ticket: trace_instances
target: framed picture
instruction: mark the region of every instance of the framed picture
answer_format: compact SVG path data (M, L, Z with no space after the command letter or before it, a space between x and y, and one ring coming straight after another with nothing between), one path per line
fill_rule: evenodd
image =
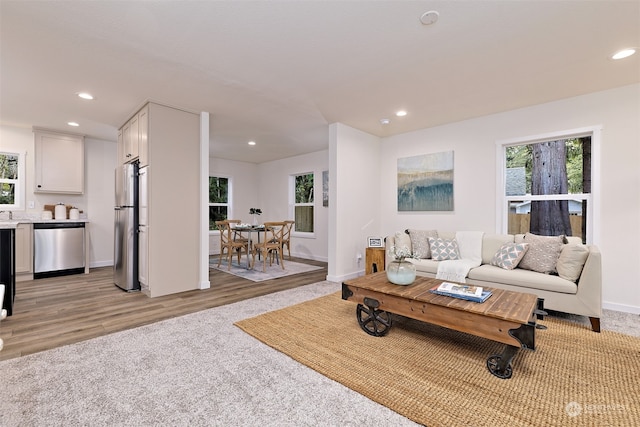
M397 159L397 211L454 211L454 151L448 151Z
M382 237L368 237L368 247L384 247L384 242Z

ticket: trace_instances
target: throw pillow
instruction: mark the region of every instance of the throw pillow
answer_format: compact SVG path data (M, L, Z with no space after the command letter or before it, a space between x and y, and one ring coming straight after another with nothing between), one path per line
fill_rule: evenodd
M430 249L429 238L438 238L437 230L421 230L409 229L409 235L411 240L412 248L414 256L418 258L425 259L431 258L431 253Z
M559 276L562 278L575 282L579 279L583 268L589 253L588 247L582 244L571 243L564 245L557 262L556 268Z
M457 241L454 239L450 239L434 238L430 237L429 240L431 256L434 261L453 260L459 259L459 251Z
M522 259L527 251L529 246L529 243L504 243L493 257L490 264L508 270L514 269Z
M407 233L403 232L396 232L395 235L394 246L397 248L405 248L405 247L409 249L409 251L413 251L412 247L412 243L410 237Z
M529 247L519 264L519 268L525 269L547 274L556 273L556 264L563 246L565 238L565 235L555 236L540 236L530 233L526 233L523 242L529 243Z

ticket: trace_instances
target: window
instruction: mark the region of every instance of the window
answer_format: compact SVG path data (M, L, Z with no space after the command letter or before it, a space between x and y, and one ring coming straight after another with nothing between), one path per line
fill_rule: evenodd
M295 226L294 232L314 233L314 173L309 173L292 176L293 199Z
M19 153L0 152L0 210L11 210L24 209L24 181L25 177L24 160L24 156Z
M506 143L502 145L502 197L503 231L512 234L516 234L529 232L540 235L563 235L580 237L584 243L592 243L593 218L592 163L592 131L581 134L559 136L516 143Z
M217 221L228 219L230 186L229 178L223 177L209 177L209 230L217 230L215 223Z

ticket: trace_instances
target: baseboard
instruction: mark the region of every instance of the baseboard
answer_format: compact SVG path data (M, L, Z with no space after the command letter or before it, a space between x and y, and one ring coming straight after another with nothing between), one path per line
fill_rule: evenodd
M328 275L326 276L326 280L332 282L340 283L344 281L356 278L361 276L364 275L364 270L360 270L355 272L343 275L338 276Z
M97 268L102 267L113 266L114 265L113 260L108 260L110 261L95 261L91 263L90 264L90 268Z
M602 304L603 309L628 313L635 314L640 314L640 307L621 304L616 303L604 302Z

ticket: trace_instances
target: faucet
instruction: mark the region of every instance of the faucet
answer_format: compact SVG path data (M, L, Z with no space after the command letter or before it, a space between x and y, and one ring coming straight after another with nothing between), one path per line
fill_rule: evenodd
M8 214L8 219L11 220L13 219L12 215L13 211L0 211L0 213L3 213L7 212Z

